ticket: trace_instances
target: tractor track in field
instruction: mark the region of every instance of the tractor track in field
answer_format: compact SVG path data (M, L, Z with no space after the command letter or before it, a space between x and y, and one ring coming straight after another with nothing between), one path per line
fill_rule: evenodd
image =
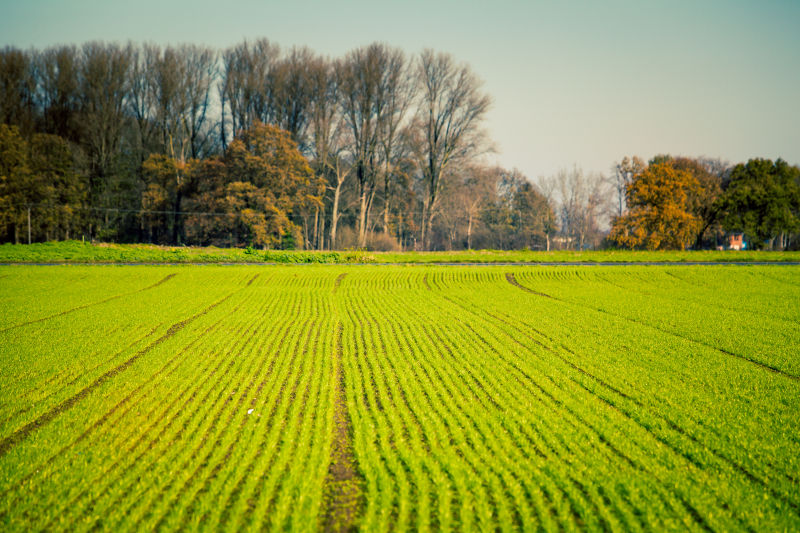
M529 293L548 298L553 298L552 296L532 290L519 284L516 280L514 274L509 273L505 273L505 277L509 283Z
M519 328L510 324L507 321L494 317L512 327L557 357L570 367L592 379L601 385L629 400L641 408L662 419L674 431L687 438L744 476L750 481L766 489L775 497L788 505L796 512L800 513L800 507L794 502L786 498L772 487L754 475L746 468L732 459L699 441L696 437L686 432L672 421L658 414L651 411L638 400L629 396L604 382L604 381L576 366L539 341L527 334ZM642 427L658 441L678 455L682 456L691 462L697 467L703 469L703 465L699 464L685 453L679 451L662 437L645 428L629 413L591 391L579 383L575 382L587 392L632 422ZM718 351L744 360L794 379L798 378L729 352L717 348ZM525 324L544 337L552 340L544 334ZM520 342L509 335L512 340L524 347ZM562 346L566 350L575 355L574 351ZM633 323L642 324L633 319ZM675 335L681 338L686 338L679 335ZM662 332L661 328L655 328Z
M44 462L41 466L47 466L52 464L60 457L86 439L92 433L108 421L113 414L133 399L133 397L142 391L145 386L153 382L153 378L161 374L191 347L199 338L186 347L179 353L171 359L147 381L135 389L108 411L105 415L95 422L71 443L63 447L59 451ZM151 423L150 427L157 427L162 420L179 399L183 399L183 395L179 394L167 408L161 416ZM240 307L238 306L204 331L203 336L216 327ZM132 445L128 445L128 449L132 451L145 440L149 433L145 431ZM16 485L21 487L34 477L35 471L18 480ZM6 497L15 486L11 485L0 495L0 499ZM70 506L79 500L89 489L86 489L73 499ZM194 396L185 400L184 407L193 400ZM163 427L156 439L170 426L168 425ZM116 461L108 471L113 470L120 462ZM173 421L178 416L177 412L173 417ZM0 512L0 520L5 515ZM49 526L44 530L50 530Z
M90 303L70 309L45 317L13 325L0 330L1 333L14 329L32 324L41 322L77 311L83 309L108 302L126 296L155 288L178 275L174 273L168 275L164 278L156 283L147 287L135 291L119 294L100 301Z
M332 293L335 295L341 283L347 275L347 273L342 273L337 277L335 281L334 286Z
M331 462L325 479L323 492L326 496L324 501L329 504L321 515L323 519L323 529L326 533L337 532L350 532L356 528L363 496L363 480L360 475L354 450L352 422L347 408L345 379L343 361L343 344L344 324L340 321L337 326L335 354L336 376L335 406L333 423L334 434L331 452ZM341 274L337 280L335 291L346 274Z
M654 329L663 333L706 347L710 349L747 362L768 371L789 379L796 381L800 381L800 376L794 375L773 367L766 364L703 342L687 337L657 326L605 310L597 308L591 305L562 299L539 293L521 285L514 279L512 274L506 274L507 280L513 285L527 292L547 297L568 305L575 305L603 313L613 317L625 320L638 325Z
M519 328L502 319L491 314L486 313L513 328L532 341L557 357L570 367L631 402L658 418L664 421L670 429L688 439L737 471L753 483L759 485L770 492L772 496L784 502L797 512L800 512L797 504L787 499L764 481L757 477L741 464L730 458L726 455L708 446L669 419L651 410L640 401L620 391L603 380L569 362L555 351ZM587 392L632 422L643 427L631 414L590 390L580 383L573 379L573 381ZM675 453L684 457L699 468L704 469L703 465L699 464L684 453L680 452L662 437L645 428L657 440ZM555 340L527 324L523 324L551 342ZM577 353L562 345L562 348L579 358ZM517 344L524 346L512 337Z
M73 372L78 376L63 384L63 379L69 379L72 375L57 374L53 376L39 387L28 391L17 398L22 399L27 398L49 388L56 386L61 386L56 390L54 390L45 396L36 400L37 403L46 402L52 397L57 395L66 388L72 386L85 375L90 374L98 368L117 358L120 354L124 353L154 334L164 323L160 323L148 333L137 339L122 349L117 351L110 357L91 368ZM4 425L11 420L28 413L33 407L26 407L10 414L0 422L0 426ZM62 381L54 386L53 383L60 380Z
M234 363L221 357L211 372L203 372L204 378L195 387L195 391L191 393L191 385L184 388L175 398L156 420L150 424L148 431L143 432L133 444L128 446L130 452L136 450L147 440L147 446L118 474L116 479L125 479L132 470L141 465L141 461L145 458L147 453L151 452L169 429L173 427L188 406L197 399L197 390L202 391L205 384L226 364L230 367ZM121 489L113 501L112 506L119 505L128 495L131 490L129 486ZM241 303L205 331L204 335L235 313L241 307ZM213 389L209 389L199 403L205 403ZM186 428L179 430L173 438L173 440L181 437ZM164 371L178 356L176 356L155 375L157 375ZM100 496L96 496L89 504L89 508L93 508ZM245 330L245 326L241 326L237 331L236 339ZM179 409L173 411L173 407L182 399L183 403ZM154 436L150 432L158 429L158 433ZM170 376L177 366L166 374ZM211 363L205 368L211 368L213 363ZM118 460L114 465L114 469L119 463ZM186 347L180 355L192 345ZM168 419L166 425L161 422Z
M2 457L36 430L48 424L58 416L73 407L106 382L125 371L140 358L162 343L166 341L196 319L206 314L231 297L233 292L197 314L170 327L167 332L124 362L102 375L75 395L65 400L39 417L0 441L0 457Z
M629 466L650 476L666 491L676 497L687 511L704 531L713 531L697 510L681 495L675 491L671 491L658 475L652 472L638 461L635 461L615 446L591 423L583 418L539 385L532 376L511 361L507 361L516 371L521 373L527 381L558 406L567 410L581 424L586 428L597 435L599 441L605 445L612 453L626 462ZM781 496L778 492L750 474L742 467L726 457L717 457L728 463L750 480L770 491L773 495L788 504L792 509L797 510L797 505ZM686 454L676 450L670 443L646 428L645 431L677 455L683 457L702 470L702 466ZM582 387L586 391L616 412L637 425L642 426L627 413L622 411L611 403ZM465 311L480 316L442 293L438 293L441 297ZM491 344L468 324L464 323L482 342L492 349ZM518 344L521 344L508 333L503 332Z

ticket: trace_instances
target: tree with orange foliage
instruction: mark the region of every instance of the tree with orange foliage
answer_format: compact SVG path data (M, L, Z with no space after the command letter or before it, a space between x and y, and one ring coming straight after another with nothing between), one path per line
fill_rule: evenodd
M629 248L643 247L649 250L663 249L668 250L675 249L684 250L695 238L703 222L689 211L689 198L700 190L699 183L688 171L676 169L668 163L650 164L647 169L634 177L626 189L626 195L629 211L626 215L618 217L614 220L609 239Z
M284 235L288 233L299 237L300 229L291 218L305 209L321 206L325 185L324 179L315 175L287 131L258 122L238 136L229 146L224 158L207 160L192 166L191 172L196 189L188 204L190 210L206 213L216 213L220 216L190 215L188 232L190 237L201 242L242 242L253 246L274 247L280 245Z
M146 187L142 197L142 207L145 212L142 216L142 223L150 229L151 238L155 238L156 242L171 243L175 245L180 244L182 199L191 186L192 176L191 168L197 164L196 159L185 162L180 159L172 158L159 154L152 154L142 165L143 174L145 179ZM171 224L172 231L171 238L168 231Z

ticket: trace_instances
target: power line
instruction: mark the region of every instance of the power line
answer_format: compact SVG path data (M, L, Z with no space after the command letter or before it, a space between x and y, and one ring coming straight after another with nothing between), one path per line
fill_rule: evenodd
M217 216L240 216L244 214L240 212L214 212L184 211L139 210L133 209L75 206L64 204L59 205L27 203L25 204L17 205L17 207L42 207L52 209L69 208L74 210L108 212L112 213L126 213L162 215L169 215L204 216L212 217ZM273 213L265 213L255 212L267 218L283 216L289 218L293 216L319 216L326 219L333 219L333 213L321 213L318 215L311 214L305 215L294 213L280 215ZM456 210L443 210L439 209L436 214L457 214L464 213L466 217L466 211ZM411 211L403 211L402 215L421 215L424 213L418 209ZM476 210L480 212L491 210L487 207ZM343 213L340 211L338 216L342 217Z

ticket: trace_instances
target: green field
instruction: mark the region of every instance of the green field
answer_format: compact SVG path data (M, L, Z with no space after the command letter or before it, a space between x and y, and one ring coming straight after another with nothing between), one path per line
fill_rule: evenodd
M0 266L0 531L277 531L407 531L800 531L800 266L449 267L333 266Z
M291 251L204 247L174 247L137 244L90 243L78 241L56 241L26 245L7 244L0 246L0 263L67 263L72 264L95 263L120 263L215 264L328 263L349 264L360 263L389 264L510 263L599 263L650 262L667 263L720 262L724 263L743 262L800 262L800 251L633 251L629 250L575 251L563 251L479 250L443 252L375 252L363 250L329 251Z

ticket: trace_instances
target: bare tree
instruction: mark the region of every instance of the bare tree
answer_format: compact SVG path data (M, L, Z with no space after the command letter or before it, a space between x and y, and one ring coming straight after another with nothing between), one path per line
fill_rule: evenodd
M491 195L494 182L492 175L491 177L492 170L482 166L470 166L461 174L462 178L458 191L458 201L467 221L467 249L472 250L473 235L475 227L480 219L480 215L483 205Z
M38 55L39 105L43 113L44 125L44 131L74 142L78 142L77 129L75 119L78 103L78 78L79 58L77 48L73 46L61 46L47 49Z
M337 64L317 57L309 67L309 91L311 106L311 126L313 141L313 162L316 172L325 178L333 194L330 230L330 248L335 248L338 222L340 215L340 202L342 187L352 168L345 160L346 155L344 138L345 130L344 119L340 111L339 100L339 90L337 82ZM324 233L324 216L316 222L322 226L318 231L320 238Z
M612 188L616 196L616 208L615 216L622 216L626 211L626 191L627 187L632 181L634 176L642 172L646 169L646 164L640 157L635 156L631 159L624 157L621 163L616 161L612 166L610 175L606 181Z
M554 179L556 191L560 202L558 213L561 223L561 232L567 243L567 248L583 249L589 235L598 231L605 205L607 201L607 193L603 186L606 181L602 174L594 173L585 174L579 167L574 166L572 170L562 169L558 171Z
M421 146L418 154L420 167L422 171L423 191L422 236L423 247L429 248L431 224L435 215L443 178L448 168L454 161L471 157L487 149L487 140L480 126L491 103L491 98L480 90L482 83L466 64L457 64L450 54L437 53L426 49L419 58L418 69L422 87L417 119L421 132Z
M118 149L125 122L129 90L129 69L131 65L131 47L121 47L116 44L105 44L97 42L89 42L82 47L81 67L79 71L80 121L83 143L87 150L90 169L90 201L94 202L105 186L115 160L119 155Z
M215 83L218 73L216 52L208 47L193 45L184 45L182 49L182 58L185 64L184 70L185 74L184 92L182 96L184 100L183 109L183 125L184 133L188 138L188 144L191 158L196 159L206 156L213 150L215 144L213 140L214 128L210 121L210 113L212 102L212 89Z
M179 150L182 155L185 151L185 140L183 135L182 120L185 105L184 94L186 87L186 65L180 49L169 46L160 54L155 63L153 80L156 106L156 119L161 139L162 150L173 156L175 149L175 143L179 143Z
M239 131L249 128L257 121L272 123L274 118L272 114L274 96L271 92L272 85L270 81L271 72L280 54L279 46L271 43L266 39L260 39L251 45L246 41L227 50L222 54L222 77L219 92L222 114L220 128L220 138L223 150L227 150L228 140L236 136ZM231 117L226 119L226 110Z
M384 115L379 134L379 151L384 189L383 232L388 235L390 231L392 201L397 192L405 188L404 184L408 182L408 172L404 170L411 158L411 140L410 125L404 125L407 113L415 97L417 88L416 73L413 63L406 63L404 54L391 54L384 81L381 85L381 97L386 103Z
M148 148L151 142L153 135L156 130L156 101L154 77L155 73L155 67L160 55L160 48L153 44L144 44L141 48L132 47L131 65L129 86L130 92L128 101L131 114L137 126L139 147L139 164L143 163L148 154Z
M536 184L538 189L554 213L557 212L558 206L556 195L557 182L554 176L547 177L540 175ZM550 252L551 242L551 238L557 233L557 224L555 219L549 221L545 228L546 244L546 250Z
M35 127L36 111L36 81L35 62L31 52L26 52L8 46L0 51L0 123L18 126L24 136L32 135Z
M402 51L377 43L350 52L343 61L337 64L337 83L339 87L342 111L348 130L351 145L349 151L353 159L359 195L358 216L358 236L360 245L364 246L366 242L368 217L376 191L376 176L380 168L378 159L380 155L378 151L382 135L385 131L387 117L395 117L400 107L390 107L391 95L400 93L395 85L402 80L402 76L394 74L403 70L404 60Z
M275 125L289 132L291 137L297 144L302 153L307 150L307 130L311 121L310 111L311 105L311 70L316 66L316 59L313 52L306 47L292 49L286 57L275 64L269 76L273 98L272 103L273 109L265 119L271 119Z

